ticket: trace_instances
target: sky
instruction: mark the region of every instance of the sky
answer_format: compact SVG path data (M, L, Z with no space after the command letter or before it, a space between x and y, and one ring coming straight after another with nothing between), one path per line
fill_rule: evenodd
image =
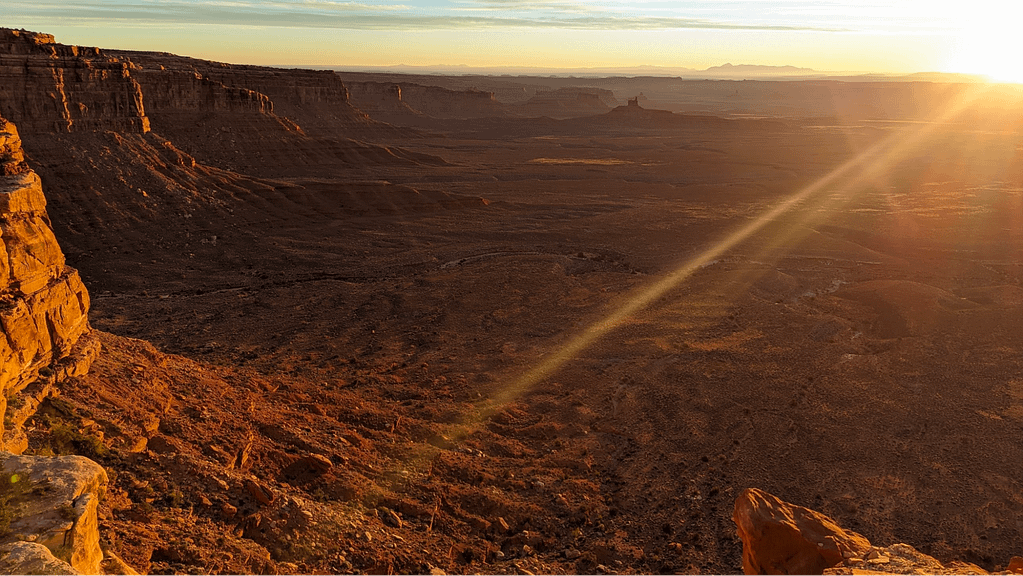
M647 66L702 68L724 64L791 65L825 71L896 73L939 71L985 74L1023 82L1023 71L1013 27L1023 14L1023 8L1002 0L945 1L941 0L844 0L805 2L778 0L630 1L546 0L104 0L3 0L0 26L51 33L62 43L139 50L156 50L233 63L351 67L396 65L563 69Z

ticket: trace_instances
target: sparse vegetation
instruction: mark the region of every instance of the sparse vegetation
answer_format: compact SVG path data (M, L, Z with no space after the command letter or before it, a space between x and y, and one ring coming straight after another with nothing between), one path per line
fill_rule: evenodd
M70 503L66 503L59 506L58 512L61 517L66 520L70 520L74 519L75 515L75 511L73 507Z
M0 538L8 533L12 522L17 519L20 499L29 490L30 484L29 479L18 474L5 472L0 474Z
M99 437L82 431L77 425L81 420L71 403L59 398L49 398L41 406L34 418L36 426L50 431L46 436L48 444L37 449L36 453L42 455L62 455L73 454L85 456L94 459L101 459L109 455L110 451Z

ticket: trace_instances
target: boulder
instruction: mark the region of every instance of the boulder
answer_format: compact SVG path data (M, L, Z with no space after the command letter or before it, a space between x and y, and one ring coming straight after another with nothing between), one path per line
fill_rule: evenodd
M25 493L13 499L10 504L16 510L5 541L31 541L46 547L55 556L79 572L89 574L100 574L104 555L99 543L97 506L106 489L107 476L102 467L85 457L77 456L44 457L18 456L10 453L0 452L0 464L5 474L17 474L18 482L23 483Z
M733 517L743 544L743 571L747 574L822 574L824 570L842 563L844 559L855 557L861 558L871 550L871 543L860 534L842 529L831 518L812 510L785 502L759 489L752 488L744 491L736 500Z
M36 542L10 542L0 546L0 573L7 574L36 574L69 575L81 574L68 563L55 557L47 547Z

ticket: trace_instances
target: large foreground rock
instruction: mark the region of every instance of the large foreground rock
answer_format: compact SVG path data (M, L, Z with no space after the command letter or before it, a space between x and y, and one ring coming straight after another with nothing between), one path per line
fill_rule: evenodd
M100 574L104 555L99 544L97 506L105 491L108 479L102 467L85 457L77 456L44 457L22 456L0 452L0 463L5 477L12 473L17 475L17 483L24 483L22 491L17 492L11 504L15 513L5 540L9 542L30 541L46 547L56 558L65 562L80 573Z
M10 542L0 546L0 573L7 574L40 574L69 575L80 574L70 564L55 557L49 549L37 542Z
M747 489L736 500L733 518L738 528L738 534L743 542L743 571L747 574L988 574L985 570L971 563L956 561L944 564L906 544L896 544L886 547L873 546L866 538L854 532L842 529L830 518L818 512L786 502L759 489ZM1015 566L1023 573L1023 560L1014 557L1008 566L1008 573L1015 573Z
M821 574L825 569L840 564L845 558L861 557L870 551L870 541L857 533L844 530L828 517L815 511L785 502L759 489L746 489L736 501L733 518L738 528L738 533L743 542L743 569L746 574Z

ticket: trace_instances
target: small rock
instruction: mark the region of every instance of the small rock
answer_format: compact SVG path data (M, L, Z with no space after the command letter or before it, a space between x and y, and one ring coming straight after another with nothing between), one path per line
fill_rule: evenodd
M179 452L179 450L174 441L167 437L162 435L156 435L148 440L147 448L151 451L160 454L173 454Z
M221 508L221 512L225 518L232 518L236 515L238 511L236 507L228 503L224 503Z
M563 555L565 559L570 561L575 560L581 557L581 552L575 549L567 549L563 551Z
M327 472L333 467L333 463L326 457L319 454L311 453L303 457L301 461L314 471L321 474Z
M248 441L241 449L237 451L232 467L242 469L249 463L252 446L252 442Z
M200 503L203 507L207 507L207 508L212 506L212 502L205 496L204 495L200 495Z
M534 555L535 551L530 545L526 544L522 546L522 556L529 556Z
M505 558L505 555L503 551L499 550L498 550L494 552L494 558L497 560L501 560Z
M363 533L363 535L364 539L368 542L372 542L372 534L368 531L367 531Z
M391 525L399 529L402 528L403 523L401 518L393 510L387 509L383 515L383 519L386 523Z
M494 520L493 525L501 531L501 532L506 533L510 531L510 527L503 517L498 517Z
M245 487L246 489L258 503L265 506L270 504L274 501L275 497L274 493L270 489L263 486L250 479L245 481Z
M437 567L433 567L429 569L429 574L435 576L442 576L448 574L442 569Z

